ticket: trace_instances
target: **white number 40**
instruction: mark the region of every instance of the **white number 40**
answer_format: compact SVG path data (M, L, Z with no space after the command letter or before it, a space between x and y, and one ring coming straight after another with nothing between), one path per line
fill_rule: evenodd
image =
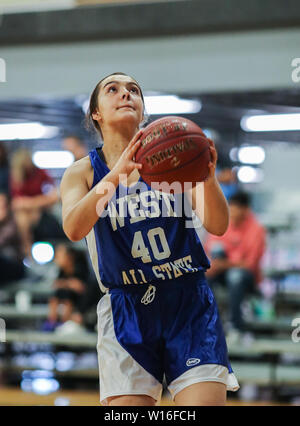
M169 257L171 253L163 228L158 227L152 229L148 231L147 236L148 240L150 244L153 255L156 260L161 260ZM134 259L140 257L143 263L148 263L152 261L149 251L145 244L141 231L137 231L134 235L131 253ZM160 250L157 244L157 239L159 239L161 247Z

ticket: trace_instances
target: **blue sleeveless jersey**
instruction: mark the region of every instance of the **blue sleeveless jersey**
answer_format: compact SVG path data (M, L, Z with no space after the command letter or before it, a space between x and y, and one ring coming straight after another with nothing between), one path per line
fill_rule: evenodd
M129 188L120 184L100 217L86 238L94 269L102 291L113 288L128 286L141 286L147 284L153 284L174 279L180 281L189 275L208 269L210 265L195 228L195 217L189 204L183 194L168 194L153 189L140 178L138 182ZM103 148L96 148L89 153L90 160L94 171L93 187L110 171L106 165L99 156L99 151Z

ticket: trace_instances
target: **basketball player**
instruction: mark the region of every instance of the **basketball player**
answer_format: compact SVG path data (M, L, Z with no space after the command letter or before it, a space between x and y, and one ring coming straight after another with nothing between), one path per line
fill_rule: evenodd
M94 269L102 291L106 292L98 304L98 349L100 377L100 402L104 405L159 405L164 377L176 405L224 405L226 401L226 390L235 390L239 387L228 360L226 344L215 301L204 275L209 263L195 229L185 227L185 217L172 214L172 200L144 183L139 174L142 165L135 162L134 157L139 146L142 132L139 128L144 118L144 100L140 86L134 79L124 73L115 73L104 78L98 83L91 96L88 115L105 143L90 152L88 156L76 162L66 170L61 183L61 193L63 208L63 228L70 240L77 241L86 238ZM205 184L205 228L211 233L222 236L228 225L228 206L215 177L217 153L211 140L212 159L209 176ZM165 201L168 205L168 215L162 215L159 207ZM119 175L127 176L127 184L119 182ZM140 192L133 190L140 185Z

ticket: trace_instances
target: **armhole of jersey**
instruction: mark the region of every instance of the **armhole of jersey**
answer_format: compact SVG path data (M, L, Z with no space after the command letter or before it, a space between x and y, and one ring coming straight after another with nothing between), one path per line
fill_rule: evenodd
M109 172L110 171L107 166L106 163L104 155L103 155L101 147L98 147L93 150L89 152L89 156L92 167L94 171L93 183L91 189ZM102 171L103 170L106 172L102 173Z
M107 165L106 160L104 156L103 150L99 147L98 148L97 146L96 151L98 155L98 156L105 165Z
M95 155L98 155L96 150L97 149L93 150L89 153L89 156L92 168L93 168L93 181L92 185L90 189L91 189L95 186L97 177L97 170L95 162Z
M98 250L97 243L95 235L95 231L93 227L86 237L85 237L90 257L95 274L100 288L103 293L107 293L108 292L108 288L106 288L102 282L100 277L99 264Z

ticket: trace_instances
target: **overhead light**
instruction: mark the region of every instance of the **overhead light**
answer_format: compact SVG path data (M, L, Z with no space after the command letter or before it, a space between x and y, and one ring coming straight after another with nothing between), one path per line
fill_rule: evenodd
M38 243L34 243L31 250L33 259L39 264L44 264L48 263L52 261L54 257L54 249L52 245L52 244L45 242L36 242Z
M262 147L258 146L245 146L239 148L237 153L238 159L241 163L248 164L261 164L264 162L265 158L265 151Z
M177 96L173 95L163 95L159 96L145 96L145 107L148 114L158 115L163 114L185 114L198 113L201 109L201 102L198 100L182 99Z
M254 132L273 131L291 131L300 130L300 113L295 114L282 114L262 115L244 116L241 120L240 124L242 129L246 131Z
M219 139L219 134L215 129L211 128L202 128L202 130L206 137L211 139L215 142L217 143Z
M74 155L69 151L36 151L32 157L33 163L38 167L42 169L61 168L66 168L70 166L74 161Z
M59 131L59 128L54 126L45 126L40 123L36 122L30 122L26 123L2 124L0 126L0 140L16 140L14 139L24 140L37 139L52 138L58 135Z
M231 149L229 153L229 156L232 161L238 161L238 154L239 148L235 147Z
M204 134L205 134L206 137L212 139L212 133L210 129L203 128L205 129L202 129Z
M243 166L238 169L237 174L238 180L243 183L258 183L263 181L264 177L263 170L249 166Z

